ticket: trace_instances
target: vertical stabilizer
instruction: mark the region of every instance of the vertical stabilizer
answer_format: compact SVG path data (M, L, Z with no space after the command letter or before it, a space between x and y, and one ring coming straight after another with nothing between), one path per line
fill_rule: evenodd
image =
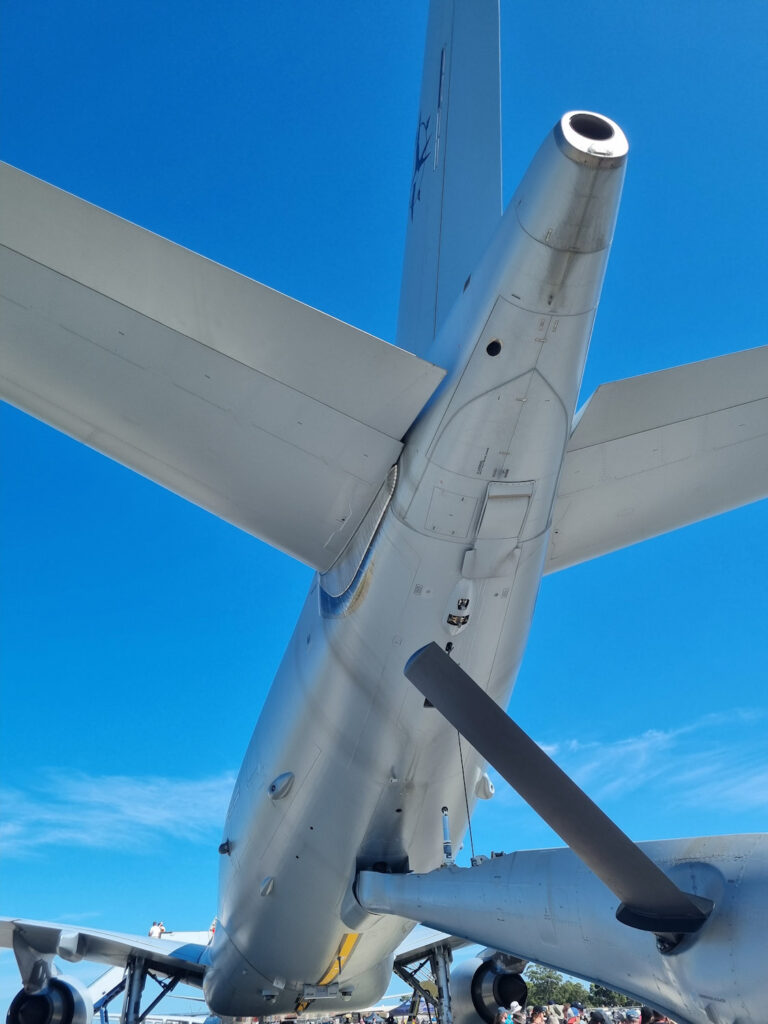
M500 91L499 18L498 0L431 0L408 211L408 220L396 344L417 354L425 352L477 262L501 216Z

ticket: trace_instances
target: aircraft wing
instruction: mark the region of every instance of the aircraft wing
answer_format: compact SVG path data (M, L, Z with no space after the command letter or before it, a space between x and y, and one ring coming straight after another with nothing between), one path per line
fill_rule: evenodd
M0 163L0 301L0 397L319 570L327 570L343 550L400 453L401 439L445 373L415 356L214 263L9 166Z
M149 968L169 977L177 977L183 982L200 986L208 963L208 947L206 943L188 941L184 938L157 939L113 932L85 929L75 925L66 925L0 917L0 947L13 948L20 944L44 956L58 956L71 962L78 962L84 959L117 967L124 967L130 958L144 958Z
M407 963L428 955L433 948L440 946L447 946L452 949L462 948L471 944L468 940L419 923L395 950L395 964Z
M768 345L604 385L588 400L570 437L552 517L552 530L545 571L552 572L756 500L768 495Z

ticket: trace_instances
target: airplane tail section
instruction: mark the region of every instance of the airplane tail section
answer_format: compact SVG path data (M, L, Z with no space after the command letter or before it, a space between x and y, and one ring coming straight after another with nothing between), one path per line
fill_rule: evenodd
M396 344L416 354L424 354L483 252L501 216L501 182L499 16L498 0L431 0L415 142Z

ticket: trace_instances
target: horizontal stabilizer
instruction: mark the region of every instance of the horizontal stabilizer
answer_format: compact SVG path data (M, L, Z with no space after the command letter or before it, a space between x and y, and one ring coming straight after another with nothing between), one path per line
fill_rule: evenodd
M0 918L0 947L14 948L14 939L43 956L59 956L71 962L86 960L123 968L131 958L145 959L148 968L191 984L200 985L208 963L209 952L207 943L190 942L185 939L159 939L83 928L75 925L67 925L8 918Z
M347 544L399 454L403 436L443 376L444 372L416 357L120 219L9 166L0 163L0 280L1 284L0 397L318 569L328 569Z
M552 518L552 530L545 571L552 572L768 496L768 347L762 347L602 385L584 407L569 441Z

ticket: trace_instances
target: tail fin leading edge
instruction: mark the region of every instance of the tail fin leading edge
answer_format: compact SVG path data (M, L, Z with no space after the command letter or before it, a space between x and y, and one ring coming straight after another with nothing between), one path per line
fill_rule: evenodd
M396 344L419 355L426 351L477 262L499 220L501 211L499 0L431 0L414 157Z

